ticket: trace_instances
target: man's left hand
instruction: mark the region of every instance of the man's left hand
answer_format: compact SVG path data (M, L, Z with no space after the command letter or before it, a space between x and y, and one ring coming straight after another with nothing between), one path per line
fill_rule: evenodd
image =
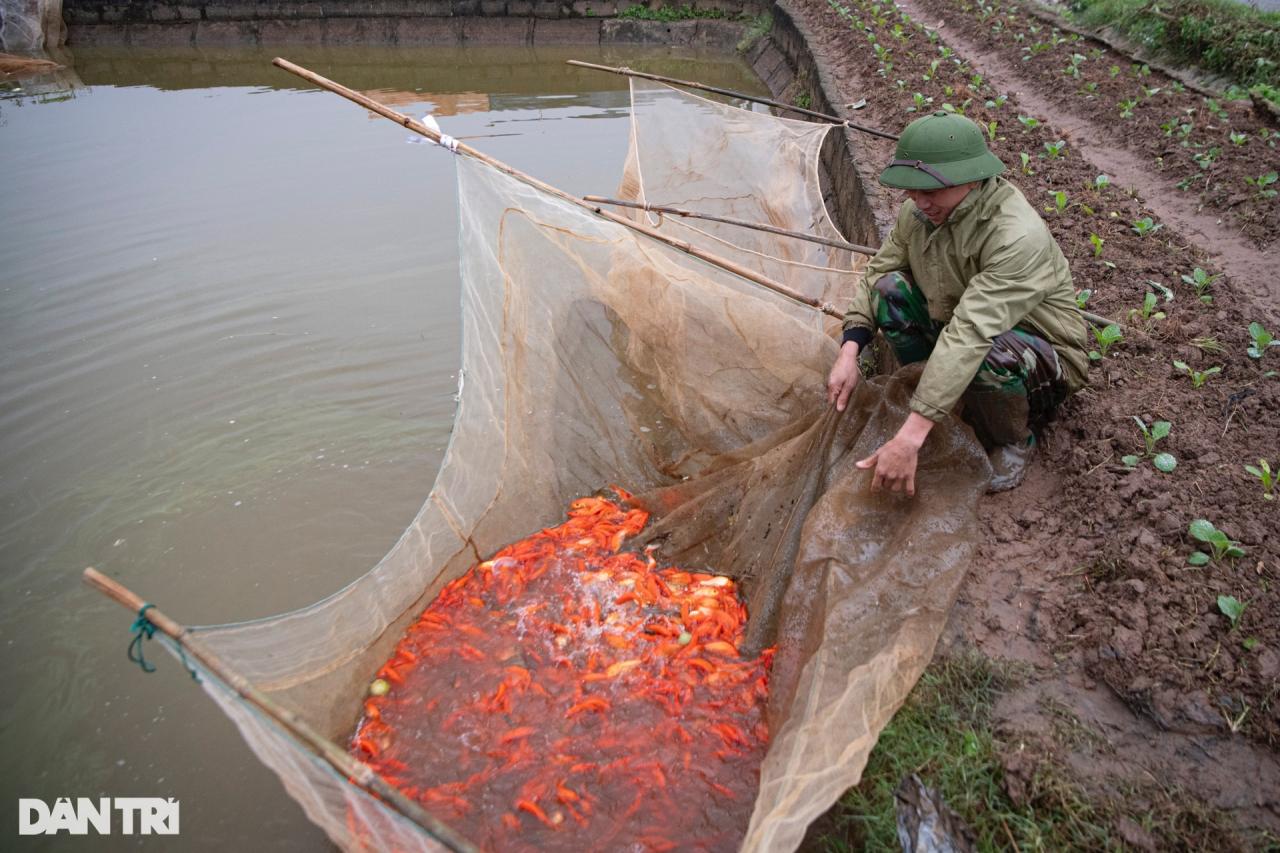
M909 498L915 495L915 476L917 468L919 451L934 423L913 411L893 438L888 441L870 456L855 463L860 469L876 468L872 484L873 491L883 488L893 491L904 491Z
M875 468L875 473L872 483L872 490L886 489L890 491L904 491L908 497L915 496L915 476L918 459L918 446L899 435L884 444L870 456L857 462L857 467L862 469Z

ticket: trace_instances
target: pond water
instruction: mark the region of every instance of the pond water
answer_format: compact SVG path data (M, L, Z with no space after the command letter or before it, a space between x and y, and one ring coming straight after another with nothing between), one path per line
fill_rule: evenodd
M326 842L176 661L152 646L158 672L146 676L125 659L131 616L79 583L80 570L93 564L189 625L262 617L315 602L362 574L394 543L429 492L451 428L459 353L456 185L452 156L436 146L407 144L409 132L269 66L271 54L254 50L155 52L81 49L72 69L53 78L0 89L0 151L6 171L0 225L0 625L5 696L0 713L8 809L21 797L165 796L181 801L181 849L314 849ZM415 115L434 111L446 132L572 193L614 194L628 143L628 98L624 78L566 67L565 58L636 67L765 95L760 83L739 60L662 50L503 48L421 50L276 50L294 61ZM115 837L92 847L172 846L172 839Z

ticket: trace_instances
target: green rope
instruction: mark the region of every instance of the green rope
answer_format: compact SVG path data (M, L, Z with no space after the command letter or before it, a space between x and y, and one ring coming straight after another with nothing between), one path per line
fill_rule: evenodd
M130 661L138 664L144 672L151 673L155 671L155 667L145 660L143 649L143 640L153 638L156 628L145 615L146 611L155 605L147 603L141 607L135 620L130 629L135 632L132 640L127 650L127 655Z
M153 673L156 667L145 659L143 641L152 639L157 628L145 615L147 610L155 606L147 602L139 609L138 614L130 629L135 632L132 640L127 650L127 655L130 661L138 664L145 673ZM182 645L178 643L179 654L182 663L195 682L200 683L197 671L187 660Z

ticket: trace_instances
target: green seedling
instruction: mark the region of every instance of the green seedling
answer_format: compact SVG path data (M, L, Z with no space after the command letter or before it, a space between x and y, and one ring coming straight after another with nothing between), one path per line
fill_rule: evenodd
M1023 125L1026 130L1032 130L1039 126L1039 120L1033 117L1019 115L1017 118L1019 122Z
M1082 88L1085 93L1089 95L1097 94L1098 86L1098 82L1090 81L1084 84Z
M1233 132L1229 132L1229 139L1231 143L1238 146L1242 146L1246 144L1249 138L1247 133Z
M1001 94L996 97L996 98L988 100L985 103L986 108L991 109L997 109L1003 106L1007 102L1008 96Z
M1143 92L1145 97L1149 98L1153 97L1158 94L1162 91L1162 87L1156 87L1148 88L1144 87Z
M1068 205L1068 195L1065 191L1059 190L1052 193L1054 200L1056 212L1060 214L1064 213Z
M1173 366L1177 369L1187 373L1191 379L1193 384L1193 389L1198 389L1203 386L1210 376L1221 372L1221 367L1217 366L1211 367L1204 371L1197 371L1192 368L1185 362L1178 360L1173 360Z
M1233 558L1244 556L1244 549L1206 519L1196 519L1189 524L1188 533L1194 539L1208 546L1207 551L1195 551L1188 559L1189 564L1200 566L1208 564L1212 560L1221 560L1228 557Z
M1117 77L1120 73L1121 69L1116 65L1112 65L1108 70L1109 76L1113 78Z
M1256 359L1261 359L1269 347L1280 346L1280 340L1275 339L1260 323L1254 322L1249 325L1248 331L1253 343L1246 349L1249 356Z
M1277 478L1266 459L1260 458L1257 467L1250 465L1244 465L1246 472L1258 479L1264 490L1264 500L1274 500Z
M1019 156L1021 165L1021 170L1024 175L1031 175L1033 172L1029 166L1031 159L1030 155L1025 152L1020 152Z
M986 123L986 131L990 141L994 141L995 139L998 126L998 121L993 120Z
M1082 289L1076 293L1075 300L1077 307L1083 310L1092 294L1092 290L1088 289Z
M1149 66L1145 64L1139 64L1135 63L1133 66L1135 76L1141 77L1150 76L1151 70Z
M1144 217L1131 223L1131 229L1140 236L1148 236L1163 227L1162 223L1158 224L1150 217Z
M1095 259L1102 256L1105 240L1095 233L1091 233L1089 238L1093 248L1093 252Z
M1252 636L1245 639L1241 642L1242 647L1247 651L1251 651L1258 646L1259 642L1258 638Z
M1098 174L1095 178L1093 183L1095 190L1101 191L1111 183L1111 180L1109 176L1105 174Z
M1169 421L1155 421L1150 427L1140 418L1134 415L1133 419L1142 433L1145 446L1145 456L1127 455L1121 458L1122 463L1129 469L1135 469L1142 458L1149 458L1156 469L1164 473L1171 473L1177 467L1177 460L1172 454L1165 452L1156 452L1156 443L1167 437L1172 429Z
M1174 300L1174 294L1172 290L1156 280L1147 279L1145 282L1148 287L1164 296L1164 302L1169 303Z
M1156 310L1158 302L1158 296L1153 292L1149 291L1145 294L1142 306L1137 309L1131 309L1129 313L1130 318L1139 318L1148 324L1154 320L1162 320L1166 318L1165 312Z
M1066 141L1061 139L1051 143L1047 142L1043 144L1045 151L1045 156L1051 160L1059 158L1063 153L1066 146Z
M1213 298L1208 292L1214 282L1221 274L1209 275L1203 268L1195 267L1190 275L1182 274L1180 278L1183 282L1192 286L1201 302L1207 304L1211 303Z
M1120 110L1120 117L1123 119L1132 118L1134 106L1135 108L1139 101L1135 98L1133 99L1126 99L1119 102L1118 106Z
M1231 630L1235 630L1237 627L1247 606L1246 604L1241 602L1233 596L1223 596L1219 595L1217 599L1218 608L1221 613L1228 618L1230 622Z
M1276 197L1279 191L1270 187L1278 181L1277 171L1273 171L1256 177L1250 177L1246 176L1244 179L1246 183L1254 188L1256 197L1260 199L1264 200Z
M1210 168L1222 151L1219 147L1212 147L1206 151L1198 153L1192 155L1192 158L1201 170L1206 170Z
M1123 340L1123 333L1117 324L1112 323L1101 329L1091 326L1090 329L1095 339L1098 349L1090 351L1088 355L1091 360L1097 361L1107 357L1110 348Z

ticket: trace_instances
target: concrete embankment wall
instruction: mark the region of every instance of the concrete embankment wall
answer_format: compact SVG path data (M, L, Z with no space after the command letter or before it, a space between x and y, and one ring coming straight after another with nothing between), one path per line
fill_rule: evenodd
M283 0L244 3L233 0L64 0L63 15L69 27L68 45L195 46L219 47L241 45L420 45L474 43L507 44L535 43L554 44L642 43L731 50L743 36L748 20L764 13L767 5L739 0L704 0L693 5L696 10L721 12L725 17L665 22L616 17L618 12L635 4L613 0Z
M718 11L725 16L667 22L616 17L634 4L628 0L303 0L240 2L233 0L63 0L69 46L106 45L145 47L223 47L269 45L329 45L580 44L644 44L727 52L739 49L778 101L807 103L814 110L842 116L827 93L834 92L823 57L812 54L808 40L783 2L774 4L739 0L697 0L694 9ZM861 138L847 129L832 134L823 152L827 204L836 223L851 241L875 245L887 228L875 181L875 164L860 163Z

